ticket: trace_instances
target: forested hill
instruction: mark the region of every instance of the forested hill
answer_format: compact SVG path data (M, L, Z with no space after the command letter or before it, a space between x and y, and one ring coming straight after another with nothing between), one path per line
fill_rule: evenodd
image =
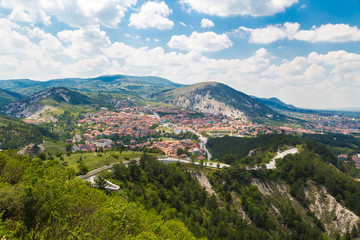
M163 78L150 76L140 76L118 75L107 75L91 78L77 78L55 79L47 81L35 81L26 79L12 80L4 80L0 81L0 88L20 93L24 95L28 96L52 87L63 87L75 90L89 92L125 92L136 95L140 97L164 90L184 86L181 84L175 83Z
M24 97L24 96L18 93L9 91L8 90L0 89L0 106L8 104L8 103L13 102L19 100Z
M12 118L0 115L0 149L6 150L9 149L16 149L18 150L27 145L32 144L37 145L42 143L45 138L49 138L55 140L59 138L56 134L52 133L47 129L34 125L25 123L19 120L13 119ZM35 148L35 154L37 151Z
M156 160L154 156L144 153L138 161L115 164L111 170L102 172L95 182L95 189L76 177L74 168L66 167L57 156L45 162L37 158L20 156L10 151L0 152L0 210L2 217L0 223L0 236L6 236L6 239L190 239L317 239L356 239L359 235L360 195L360 183L352 178L351 166L344 166L326 146L309 140L298 145L300 153L277 160L277 168L273 170L260 169L250 171L237 166L223 169L209 169L204 167L185 164L164 164ZM106 194L101 186L101 179L107 179L121 187L121 191ZM81 155L77 155L81 164ZM115 156L119 153L111 153Z

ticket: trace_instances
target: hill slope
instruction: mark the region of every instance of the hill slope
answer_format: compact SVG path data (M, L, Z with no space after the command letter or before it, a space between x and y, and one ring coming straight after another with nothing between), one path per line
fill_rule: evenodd
M44 109L46 105L52 102L59 103L64 103L74 105L86 105L91 103L91 99L83 94L61 87L53 87L55 88L50 88L15 102L9 104L4 106L0 109L2 113L13 117L20 118L25 118L30 116ZM44 100L48 100L45 104Z
M246 119L248 117L255 118L263 118L275 120L285 120L285 117L247 95L232 88L224 84L213 82L208 82L204 83L200 83L171 90L160 93L156 96L153 97L160 101L173 104L182 107L199 111L204 113L221 114L231 117Z
M141 97L153 93L182 86L181 84L174 83L166 79L162 78L149 76L145 77L121 75L110 75L106 76L101 76L93 78L74 78L56 79L40 82L41 81L23 80L10 80L0 81L0 88L20 93L28 96L42 90L52 87L64 87L76 90L91 92L125 92L140 96Z
M18 93L9 91L7 90L0 89L0 106L3 105L5 105L12 102L22 99L24 96Z
M11 149L16 149L18 150L26 145L33 144L37 145L43 142L44 136L55 140L59 138L54 134L50 132L46 129L35 125L25 123L19 120L4 116L0 115L0 149L6 150L10 148Z
M260 98L253 96L252 96L254 99L264 104L265 105L275 109L286 110L293 111L300 110L300 108L298 108L292 105L288 104L287 104L283 102L277 98L276 97L270 98Z

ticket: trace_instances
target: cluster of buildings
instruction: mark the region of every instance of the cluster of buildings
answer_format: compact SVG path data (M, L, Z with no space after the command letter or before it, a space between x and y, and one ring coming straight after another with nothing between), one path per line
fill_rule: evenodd
M84 118L78 121L78 126L86 130L80 133L74 134L74 138L68 141L74 143L73 150L90 151L94 151L98 148L110 149L115 144L121 144L121 141L111 140L113 136L130 136L132 139L129 147L134 148L144 147L149 148L158 148L168 156L177 156L177 148L187 149L191 152L195 152L200 156L205 154L199 143L189 140L176 141L171 139L160 139L165 130L178 134L190 131L194 133L213 136L222 136L226 135L242 137L247 136L256 136L260 134L287 133L285 134L311 134L325 132L336 132L346 134L357 132L360 128L360 124L358 120L350 117L328 116L318 116L315 114L301 114L302 119L307 118L308 122L303 127L273 126L266 124L259 124L251 122L245 122L240 119L236 119L220 115L204 114L193 111L170 107L158 106L152 106L140 107L135 105L131 106L131 101L125 100L117 103L121 106L120 111L111 111L102 107L98 113L91 113L85 114ZM146 142L138 142L138 138L145 138ZM153 136L159 136L155 140ZM328 119L332 117L334 121Z
M290 112L286 112L286 114L297 118L305 120L307 122L303 128L310 130L315 133L322 133L327 132L331 133L348 134L360 134L360 117L354 117L353 114L342 113L342 114L318 113L308 113Z
M351 164L350 159L354 162L357 169L360 169L360 154L356 154L349 157L349 155L347 154L342 154L338 156L338 159L342 161L347 164Z
M184 139L179 141L173 140L151 141L153 142L140 143L132 144L129 148L134 149L140 147L145 147L148 149L156 148L163 152L165 156L178 158L177 157L185 158L189 158L191 153L192 154L196 154L198 160L203 159L205 159L204 154L204 150L201 148L199 143L196 143L189 139ZM178 149L183 149L183 150L188 152L190 154L183 153L179 155L178 154Z
M84 133L75 133L72 140L67 140L67 143L74 143L72 150L74 151L78 150L83 151L94 151L101 147L104 149L111 149L114 142L108 138L112 136L119 136L119 137L128 135L134 138L138 138L150 135L154 135L156 133L155 126L159 124L160 122L159 118L153 115L149 115L136 111L132 108L125 108L119 112L109 111L105 108L102 108L97 114L86 114L84 118L78 121L78 127L82 126L86 129ZM114 143L120 143L119 141Z

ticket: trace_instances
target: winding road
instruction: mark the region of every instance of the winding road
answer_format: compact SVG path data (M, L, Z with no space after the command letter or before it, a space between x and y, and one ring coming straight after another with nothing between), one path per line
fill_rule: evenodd
M276 169L276 159L282 158L289 154L294 154L298 153L298 149L296 148L292 148L282 152L278 153L271 161L270 163L266 164L266 169L272 170L271 169ZM83 179L92 183L94 183L94 179L96 174L100 173L102 171L111 169L116 163L112 163L114 164L107 165L96 169L84 175L79 176L79 178ZM188 160L173 158L159 158L158 161L160 161L166 164L171 163L175 163L179 162L188 164L192 164L192 162ZM220 163L212 163L212 165L206 164L208 165L203 165L204 167L217 168L223 168L230 167L230 165L222 163L218 162ZM112 191L116 191L120 189L120 187L106 180L108 184L106 188L107 190ZM257 170L261 169L260 165L252 168L245 168L248 170ZM127 165L130 161L124 161L123 164ZM193 165L200 165L200 163L196 161ZM138 158L137 159L133 159L137 161L140 159Z
M282 158L289 154L294 154L298 153L298 149L296 148L292 148L282 152L278 153L271 161L270 163L266 164L266 169L270 170L272 169L276 169L276 159ZM258 170L262 168L259 166L255 166L257 167L249 168L248 167L245 169L250 170Z

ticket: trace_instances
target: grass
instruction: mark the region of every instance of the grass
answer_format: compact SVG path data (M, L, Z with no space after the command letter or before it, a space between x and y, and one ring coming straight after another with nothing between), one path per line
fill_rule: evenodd
M140 158L143 153L141 152L131 152L133 151L122 152L121 154L117 151L107 151L109 152L99 153L76 153L72 154L69 156L64 155L64 162L67 162L68 166L73 168L77 171L78 170L77 166L80 159L82 159L89 169L89 171L91 171L100 167L114 163L121 162L125 160L130 160L138 158Z
M61 152L65 152L65 143L61 141L56 142L44 141L44 142L43 146L44 144L45 151L46 153L50 152L51 153Z

